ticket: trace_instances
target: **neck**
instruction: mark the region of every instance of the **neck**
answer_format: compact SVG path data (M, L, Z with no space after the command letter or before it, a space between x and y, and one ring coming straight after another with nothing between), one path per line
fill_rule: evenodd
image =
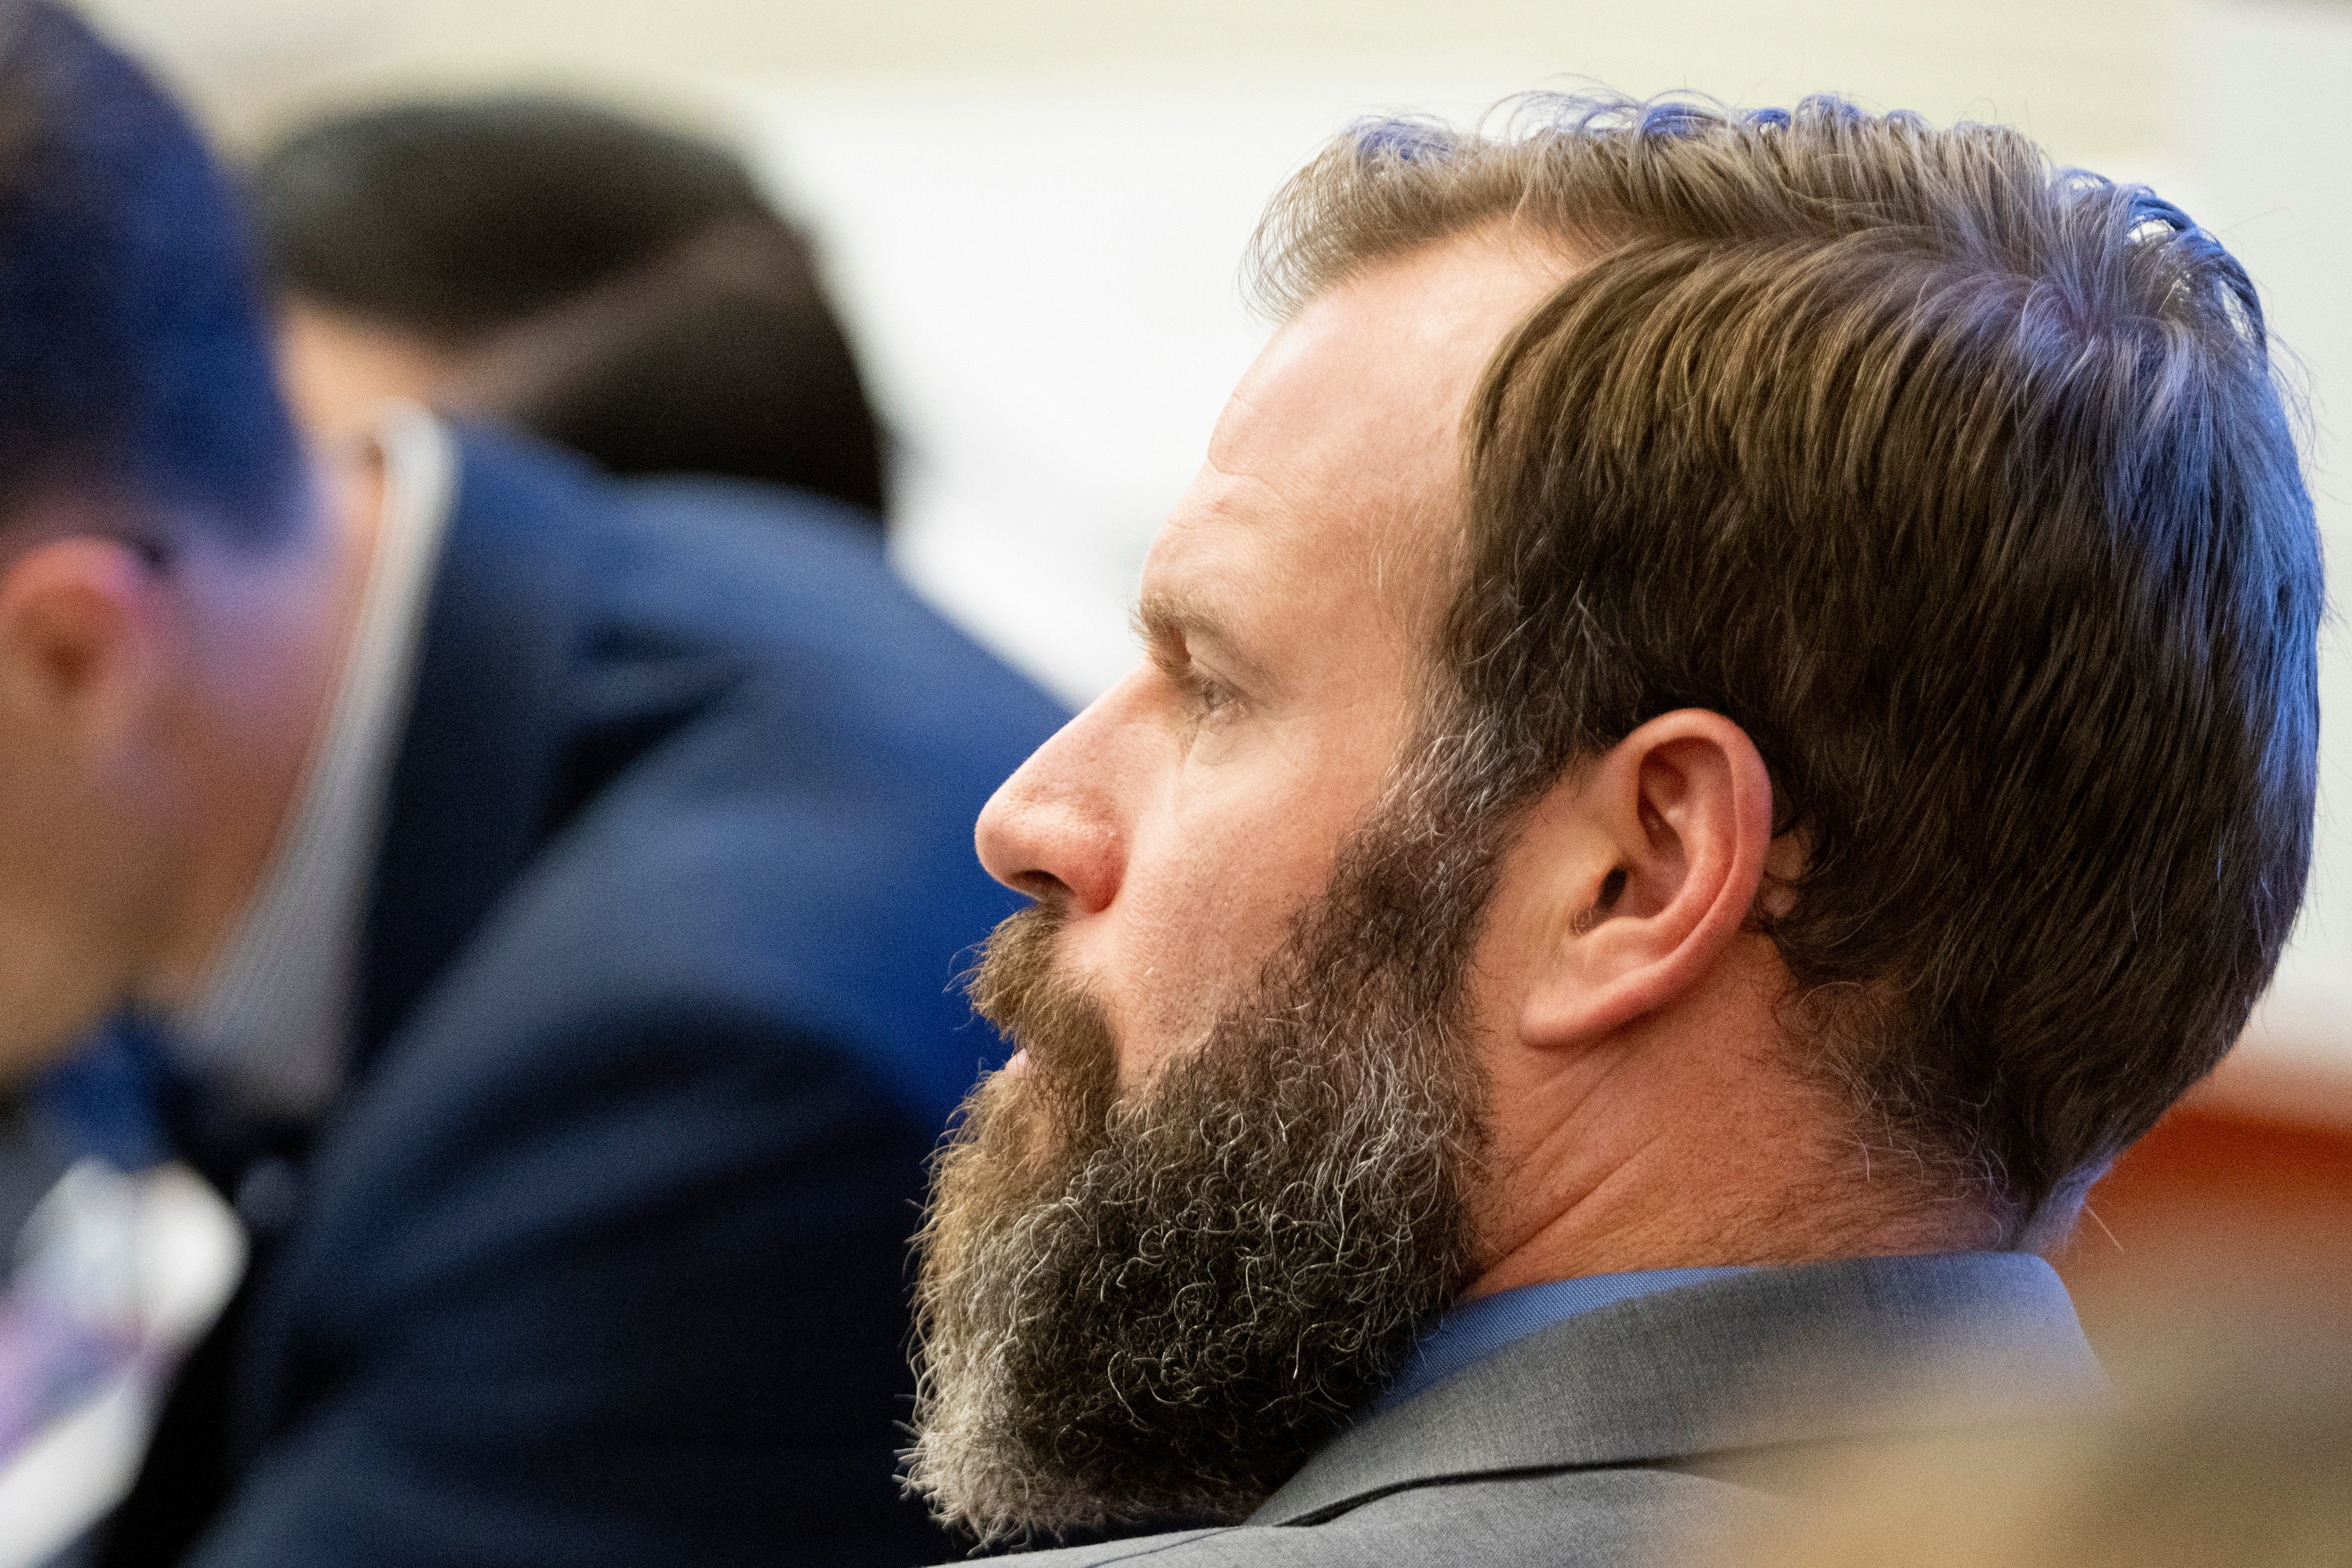
M1853 1257L1977 1249L1998 1245L1999 1226L1986 1200L1928 1188L1916 1163L1871 1148L1835 1094L1786 1066L1791 1052L1760 1028L1724 1034L1719 1018L1696 1033L1651 1021L1568 1062L1540 1061L1496 1075L1493 1177L1480 1218L1486 1261L1464 1299L1557 1279L1658 1268L1727 1265L1786 1265Z
M321 466L319 489L321 521L262 561L193 552L184 565L195 648L186 736L191 759L188 853L179 908L144 986L144 1000L168 1010L184 1009L200 997L272 864L331 713L375 550L385 488L381 458L372 442Z

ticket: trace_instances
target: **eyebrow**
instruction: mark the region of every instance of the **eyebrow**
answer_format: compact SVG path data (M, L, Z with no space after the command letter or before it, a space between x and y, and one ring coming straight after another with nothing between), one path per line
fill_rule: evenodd
M1264 679L1265 669L1243 648L1223 618L1201 599L1189 595L1159 593L1143 595L1130 616L1132 626L1153 661L1167 668L1183 662L1191 644L1197 640L1213 645L1222 661L1237 665L1236 675L1252 680Z
M1147 594L1139 600L1130 614L1130 625L1138 637L1152 647L1182 641L1193 635L1217 637L1222 628L1214 615L1196 600L1187 596L1164 594Z

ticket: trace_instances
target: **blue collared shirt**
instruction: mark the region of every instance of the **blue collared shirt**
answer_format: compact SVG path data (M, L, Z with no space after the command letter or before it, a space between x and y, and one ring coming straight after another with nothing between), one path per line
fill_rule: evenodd
M1377 1415L1394 1408L1475 1362L1538 1330L1598 1309L1639 1297L1750 1271L1746 1265L1660 1269L1591 1276L1522 1287L1464 1303L1448 1310L1421 1342L1415 1358L1365 1414Z

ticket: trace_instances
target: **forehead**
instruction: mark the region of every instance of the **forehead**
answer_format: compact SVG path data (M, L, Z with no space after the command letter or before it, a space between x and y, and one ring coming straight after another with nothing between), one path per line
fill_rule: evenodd
M1501 340L1566 274L1559 255L1483 235L1448 240L1404 256L1315 298L1277 332L1234 393L1213 435L1205 464L1156 539L1146 570L1146 595L1284 597L1303 609L1309 597L1369 598L1402 623L1437 584L1458 522L1455 503L1462 417L1481 374Z

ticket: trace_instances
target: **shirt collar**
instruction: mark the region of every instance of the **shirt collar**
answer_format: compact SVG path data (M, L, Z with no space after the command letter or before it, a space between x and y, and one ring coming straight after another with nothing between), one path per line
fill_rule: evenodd
M1541 1329L1598 1309L1639 1297L1747 1272L1745 1265L1658 1269L1591 1276L1530 1285L1464 1302L1448 1310L1422 1339L1413 1360L1366 1412L1367 1415L1384 1413L1494 1352Z
M172 1048L181 1066L210 1081L247 1114L273 1120L314 1121L340 1089L349 1054L366 901L389 783L413 688L422 626L455 493L455 449L446 428L423 408L404 402L386 408L378 437L385 479L382 516L357 617L329 713L267 870L231 942L194 1005L174 1020Z

